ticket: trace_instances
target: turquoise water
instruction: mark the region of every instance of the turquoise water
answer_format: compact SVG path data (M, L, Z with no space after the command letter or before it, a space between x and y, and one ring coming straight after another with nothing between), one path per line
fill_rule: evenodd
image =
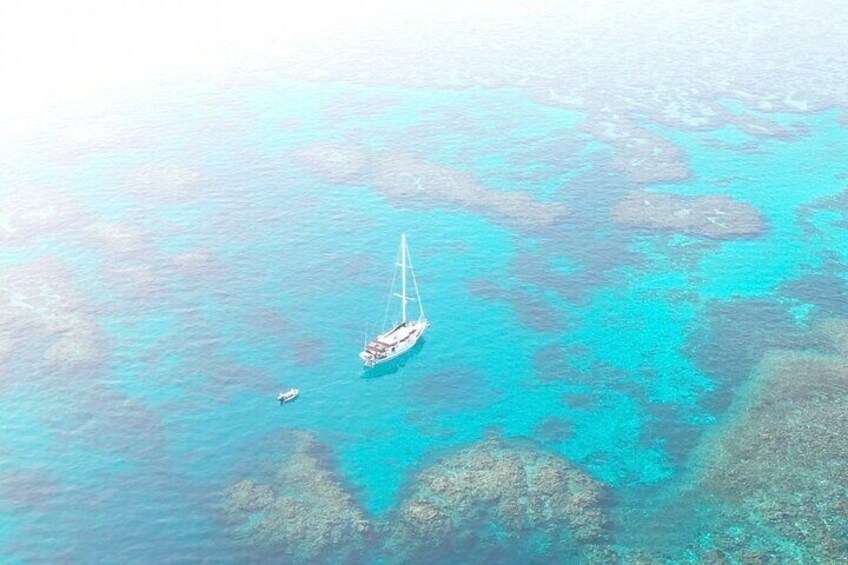
M525 441L563 457L609 488L610 547L618 551L659 548L677 562L710 550L708 501L674 535L658 542L637 517L679 495L697 466L696 447L727 418L729 405L766 345L756 340L726 348L733 323L722 323L721 308L763 303L778 309L787 332L806 332L819 318L843 315L846 246L836 210L813 209L813 234L802 230L799 213L844 189L848 136L835 111L791 115L735 110L806 128L801 139L754 138L731 126L709 131L683 131L645 124L685 151L692 176L679 183L652 185L648 190L688 196L722 193L757 208L766 222L762 235L718 241L693 234L630 229L612 222L610 207L638 185L609 166L617 150L585 133L583 113L536 104L516 88L437 90L269 80L245 87L164 85L142 97L127 95L110 114L69 119L27 139L2 139L1 191L14 226L21 217L9 203L27 200L38 186L64 215L38 214L0 249L4 293L15 282L27 290L3 298L55 296L2 328L15 347L0 369L0 557L7 562L231 562L272 559L264 548L234 533L223 508L228 487L247 476L259 478L281 459L280 438L292 430L307 430L328 449L327 465L372 522L390 521L429 464L488 437ZM563 203L571 213L558 224L533 231L474 206L419 204L377 190L368 172L337 183L304 165L296 152L316 142L346 145L379 155L403 154L473 174L486 191L521 192L543 203ZM365 372L356 358L360 345L380 322L399 232L407 231L431 328L422 344L397 364ZM74 315L70 324L94 324L96 360L82 364L45 362L44 352L64 334L43 320ZM69 139L62 130L104 122L109 133L99 144ZM398 561L377 533L357 560ZM139 181L139 167L174 167L188 177ZM302 398L282 408L275 401L277 391L299 386ZM763 308L750 307L752 327L773 330ZM510 562L509 543L491 545L484 555ZM829 277L835 287L791 284L812 276ZM101 222L113 223L119 235L97 236ZM572 554L546 554L551 560L584 557L579 548Z

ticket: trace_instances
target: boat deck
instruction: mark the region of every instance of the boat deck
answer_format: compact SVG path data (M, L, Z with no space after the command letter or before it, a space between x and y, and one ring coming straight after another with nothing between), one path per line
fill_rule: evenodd
M400 345L409 340L415 341L416 336L420 335L427 326L417 321L414 321L399 325L390 331L382 334L366 345L366 351L378 358L384 358Z
M384 346L389 347L393 346L407 339L420 331L420 329L417 324L403 324L390 331L378 337L376 341Z

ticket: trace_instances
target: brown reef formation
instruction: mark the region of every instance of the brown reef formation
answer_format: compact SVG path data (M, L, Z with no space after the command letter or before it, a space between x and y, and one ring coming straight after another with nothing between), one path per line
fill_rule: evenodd
M603 554L610 535L609 520L603 507L607 497L607 487L560 456L514 440L487 439L452 453L417 475L410 493L377 525L366 515L325 462L324 448L310 432L286 432L284 447L288 452L264 479L245 478L234 483L226 492L222 507L228 523L237 540L250 550L296 562L360 562L379 554L388 562L428 562L462 555L465 562L481 560L481 555L471 558L467 553L475 548L510 552L520 545L519 551L543 552L525 556L530 560L549 559L553 555ZM375 536L382 537L382 544L367 543Z
M293 159L300 165L327 182L340 184L353 183L361 180L367 169L369 158L367 154L356 147L351 145L328 143L315 143L293 152Z
M110 221L96 221L82 228L80 234L84 241L106 253L118 256L124 261L129 257L139 255L143 253L149 253L154 247L152 235L139 225L130 223Z
M472 174L456 167L431 163L409 155L366 152L352 145L322 143L302 148L294 154L295 161L310 172L328 182L339 183L373 182L376 189L394 205L412 208L425 208L463 209L483 214L502 224L526 230L542 229L557 226L568 214L568 210L561 204L553 202L542 202L523 192L497 190L486 187Z
M500 286L497 282L486 279L474 279L467 282L469 294L480 299L491 301L505 301L514 309L520 323L533 331L555 333L562 332L566 325L564 315L552 305L545 301L543 296L537 292L531 292L522 287L507 289Z
M597 139L611 144L616 150L616 154L612 162L612 166L631 180L638 183L677 182L686 180L690 174L688 164L683 152L669 141L650 131L639 127L631 119L619 114L599 114L583 125L583 129Z
M146 164L135 169L127 178L124 185L127 192L143 201L167 204L179 204L191 201L201 196L206 197L210 196L207 189L201 193L203 178L199 172L191 168L174 164Z
M21 186L10 189L8 194L0 198L0 244L34 248L54 238L62 238L66 243L92 249L108 259L102 268L103 281L120 292L141 296L149 296L159 292L165 287L164 272L153 266L158 260L157 239L151 231L141 224L107 219L101 220L77 199L65 193L32 186ZM146 167L137 172L138 178L144 178L134 185L134 189L163 191L160 198L185 198L192 194L199 176L178 167ZM174 270L182 270L187 274L196 276L205 275L216 262L208 250L194 250L174 257ZM76 355L67 341L55 347L54 353L57 360ZM33 264L33 269L54 269L61 261L54 259L40 259ZM65 289L70 286L59 276L44 271L43 276ZM38 285L24 291L29 294L38 292ZM69 277L69 268L57 267ZM23 269L11 271L29 277ZM6 346L0 344L0 356ZM87 340L75 339L78 345Z
M819 213L823 215L827 225L841 230L848 227L848 186L839 192L833 195L817 199L810 203L800 206L796 213L798 223L807 235L815 234L820 231L815 222Z
M508 87L522 90L537 103L580 111L589 117L585 127L596 140L611 144L618 154L612 164L632 181L641 183L678 181L690 174L684 152L660 129L643 127L656 122L680 130L716 130L723 127L735 127L753 138L740 149L758 146L764 138L787 140L799 137L796 126L739 111L739 106L762 112L809 112L848 105L848 54L840 38L848 20L843 4L827 1L820 5L775 6L759 0L743 3L648 3L592 2L576 7L582 17L574 17L574 5L543 2L500 7L478 18L471 9L446 10L421 6L421 17L387 16L364 26L342 26L320 46L310 43L292 50L274 66L284 75L299 80L352 82L356 84L459 89ZM380 53L380 57L364 59L361 53Z
M612 213L614 221L621 226L656 231L669 231L710 238L721 239L752 237L760 235L766 226L760 213L752 206L723 195L714 195L698 197L690 197L641 191L634 191L613 207Z
M47 258L10 268L0 273L0 317L3 321L3 331L0 335L0 354L14 350L37 354L48 368L64 370L87 369L99 365L104 356L104 343L101 330L85 299L70 281L74 279L69 268L59 259Z
M209 249L201 247L194 247L178 253L170 257L169 263L171 268L180 275L190 278L201 279L210 275L219 273L221 269L221 265L218 259L213 252Z
M608 535L608 521L601 507L606 495L605 486L563 458L552 453L497 439L488 439L454 453L422 472L417 478L412 492L401 504L389 528L389 545L409 559L425 559L448 555L453 551L466 551L480 543L520 544L530 533L547 537L547 552L574 550L580 544L602 543Z
M90 216L79 201L66 194L35 187L23 186L9 189L6 195L0 198L0 244L30 245L34 238L44 236L63 236Z
M354 558L356 551L360 550L371 525L365 514L320 456L322 447L314 436L306 432L289 432L285 438L285 443L291 449L266 482L247 479L236 482L227 492L223 508L238 539L246 545L277 556L284 561L301 562L309 561L340 562Z
M142 298L149 298L159 295L166 287L165 280L156 267L150 264L136 261L123 264L111 264L103 267L100 271L104 281L107 281L111 289L125 297Z
M848 333L848 320L838 319L821 323L818 333L827 345L822 351L775 349L765 355L746 394L735 406L728 421L705 445L701 455L697 485L703 494L729 506L741 521L754 527L767 527L783 540L783 547L796 547L802 562L839 563L848 553L848 447ZM791 558L774 547L773 556Z
M426 207L463 208L487 214L504 223L524 228L539 228L552 227L560 223L567 214L566 208L560 204L541 202L523 192L505 192L486 188L472 174L453 167L429 163L412 157L399 155L379 158L376 163L375 187L390 199L411 207Z

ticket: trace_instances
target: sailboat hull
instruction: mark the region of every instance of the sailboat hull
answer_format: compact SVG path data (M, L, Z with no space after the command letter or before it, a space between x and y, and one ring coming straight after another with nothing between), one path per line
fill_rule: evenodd
M424 334L430 324L424 319L402 323L391 330L380 335L374 340L367 344L365 350L360 353L360 357L367 368L387 362L400 356L412 349Z

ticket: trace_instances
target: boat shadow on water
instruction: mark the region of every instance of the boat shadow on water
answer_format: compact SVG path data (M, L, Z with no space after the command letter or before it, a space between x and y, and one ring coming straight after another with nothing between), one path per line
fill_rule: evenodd
M426 343L425 339L421 338L414 346L402 355L391 360L371 367L364 367L363 370L362 378L366 380L371 380L381 378L396 373L410 361L419 355Z

